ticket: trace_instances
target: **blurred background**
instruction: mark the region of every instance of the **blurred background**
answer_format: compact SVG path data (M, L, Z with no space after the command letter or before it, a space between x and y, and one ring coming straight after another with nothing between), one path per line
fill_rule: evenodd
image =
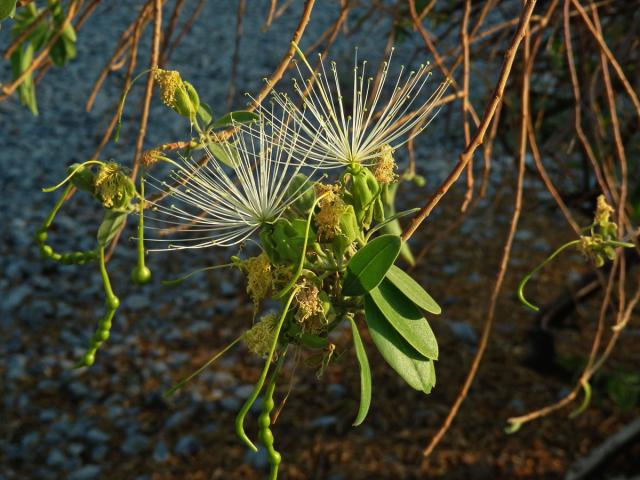
M219 249L153 253L148 258L154 281L145 287L132 286L128 276L136 257L132 224L127 227L110 262L112 284L122 303L109 338L91 368L75 369L103 310L102 287L96 265L70 266L40 260L33 235L58 196L40 190L61 180L67 165L92 158L118 103L126 68L112 68L88 113L84 107L98 76L112 56L119 37L137 17L144 2L99 2L78 33L77 56L62 68L51 68L37 85L38 117L12 97L0 102L0 395L0 479L259 479L269 470L265 453L252 454L235 438L233 420L263 366L261 361L239 345L168 400L161 395L252 324L252 307L240 272L218 271L201 274L176 287L163 287L159 281L227 261L234 251ZM562 243L577 238L540 176L533 157L527 154L521 217L484 357L468 396L449 430L428 459L421 454L449 412L479 346L513 208L516 179L520 77L525 65L517 56L495 132L489 134L492 151L476 154L476 192L470 208L460 214L467 190L463 177L410 240L417 262L412 272L443 307L443 315L429 319L440 344L437 387L428 397L407 387L372 349L373 400L369 417L361 427L351 427L359 402L359 372L349 335L335 335L336 359L320 379L318 357L303 358L277 393L279 400L291 392L274 428L283 479L477 479L636 478L640 473L640 428L583 477L566 477L572 466L616 433L636 423L640 409L640 329L636 310L603 368L591 378L592 400L581 416L567 418L578 402L506 435L507 418L528 413L565 397L574 387L588 358L604 294L591 267L579 252L566 254L535 278L527 289L544 311L536 315L517 301L516 288L520 279ZM190 27L165 60L166 68L179 70L217 114L247 107L246 91L255 95L283 58L306 5L302 0L265 1L185 0L174 32ZM590 225L599 188L596 177L577 142L574 127L575 102L563 46L561 7L551 11L554 2L538 2L531 25L546 29L532 79L531 99L540 154L562 199L580 226ZM392 72L435 60L415 26L407 2L316 0L300 44L307 53L325 51L349 80L356 51L375 68L393 44ZM473 2L469 15L471 27L482 20L471 46L469 99L479 116L488 102L523 5L516 1ZM466 143L461 104L454 96L412 146L416 171L426 179L426 185L401 184L400 207L422 206L452 169ZM593 135L596 155L606 165L615 150L601 82L600 51L574 11L571 15L587 134ZM608 44L638 92L638 2L600 2L600 18ZM417 14L450 70L458 57L465 1L415 2ZM64 205L50 234L51 242L62 250L92 249L101 211L81 196ZM614 81L622 139L626 151L630 223L640 195L637 120L622 84ZM144 83L139 81L128 100L119 145L108 142L100 157L131 165ZM189 125L153 98L144 148L190 137ZM631 292L638 278L637 251L628 255L626 275ZM149 31L140 38L137 73L148 65ZM2 52L10 45L10 21L4 20L0 34ZM5 60L0 67L1 82L11 81L11 66ZM433 68L432 90L447 77L440 68ZM401 167L409 166L409 151L395 153ZM167 0L163 12L168 25L175 3ZM286 90L294 70L288 69L280 86ZM587 283L593 286L588 295L577 294ZM612 184L624 178L613 168ZM540 22L549 11L549 23Z

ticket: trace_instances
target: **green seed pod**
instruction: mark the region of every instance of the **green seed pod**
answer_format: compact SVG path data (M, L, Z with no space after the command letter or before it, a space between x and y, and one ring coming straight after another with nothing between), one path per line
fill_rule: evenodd
M86 191L93 195L95 190L95 176L89 167L76 163L75 163L68 167L67 174L75 172L71 178L71 181L74 186L80 190Z
M368 227L371 223L373 216L373 201L380 191L380 187L372 172L367 168L361 168L357 174L353 174L352 179L351 192L353 200L353 205L359 221L363 226Z
M195 115L200 107L200 101L199 96L197 92L191 83L184 81L183 83L191 103L193 109L193 114Z
M180 115L187 118L192 118L196 115L199 105L199 99L197 93L192 85L187 82L183 82L181 86L176 89L175 94L175 100L173 104L174 110Z
M134 283L141 285L146 284L150 282L152 276L151 272L149 268L145 266L136 266L132 271L131 276Z
M97 344L99 344L105 341L109 338L109 334L110 334L109 330L103 329L105 330L98 330L95 334L95 340L100 343Z
M68 265L73 264L73 259L72 254L68 253L63 253L61 259L62 263Z
M60 262L62 258L62 256L60 253L54 252L53 252L50 257L52 260Z
M80 251L78 251L73 253L73 259L75 263L84 263L86 260L85 253Z

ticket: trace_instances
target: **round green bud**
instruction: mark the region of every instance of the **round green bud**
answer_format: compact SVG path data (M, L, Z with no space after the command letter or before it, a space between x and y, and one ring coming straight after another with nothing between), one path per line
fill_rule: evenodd
M95 334L95 339L102 343L108 339L110 334L109 330L105 329L99 329Z
M111 296L108 296L105 303L108 309L113 310L117 309L119 307L120 303L118 297L114 295L109 295Z
M40 253L43 258L50 258L53 254L54 253L52 247L48 245L44 244L40 246Z
M94 364L95 360L95 352L90 351L86 353L85 354L82 359L82 363L86 366L90 366Z
M68 253L63 253L62 256L61 260L63 264L69 265L73 263L73 258L72 254Z
M55 261L61 261L62 257L61 253L53 252L51 256L51 259Z
M87 260L86 259L84 252L78 251L73 253L73 258L76 263L83 263Z
M273 465L279 465L281 462L281 455L279 452L275 451L273 451L270 457L272 466Z
M270 418L268 414L267 413L263 413L259 416L258 421L258 425L260 429L265 429L269 428L270 424Z
M35 233L34 237L37 243L43 244L46 240L48 235L47 236L47 232L41 229Z
M260 439L263 444L267 447L268 447L272 446L274 442L274 438L273 433L269 430L267 429L259 431L259 435Z
M267 412L271 411L274 407L275 406L274 402L272 398L268 398L264 400L263 406L263 410Z
M149 268L145 266L137 266L132 270L131 277L134 283L141 285L146 284L150 282L152 276L151 272Z

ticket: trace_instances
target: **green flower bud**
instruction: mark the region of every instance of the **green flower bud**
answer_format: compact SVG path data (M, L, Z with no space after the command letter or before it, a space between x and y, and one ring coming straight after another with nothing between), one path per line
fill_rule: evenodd
M152 276L151 272L149 268L145 266L139 267L138 266L132 270L131 276L134 283L141 285L145 284L150 282Z
M297 173L294 177L291 182L287 191L287 195L292 197L297 196L296 200L293 204L294 207L302 213L307 213L312 206L316 198L315 191L307 176L301 173Z
M68 174L75 172L71 178L73 185L80 190L86 191L94 195L95 186L94 188L95 177L91 169L87 167L77 163L76 163L69 166L67 170Z

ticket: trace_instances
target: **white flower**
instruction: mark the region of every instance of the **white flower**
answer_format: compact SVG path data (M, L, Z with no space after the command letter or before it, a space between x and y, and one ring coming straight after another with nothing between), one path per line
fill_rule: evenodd
M274 125L260 116L259 120L249 125L236 126L237 130L228 141L217 143L215 155L207 148L208 162L204 163L186 157L181 163L170 161L176 168L172 170L167 181L162 181L150 176L152 185L167 194L165 199L153 204L152 210L162 215L149 217L161 225L148 228L160 230L169 228L187 234L183 239L154 238L145 240L159 242L172 242L168 248L154 249L150 251L218 246L231 246L244 241L263 225L276 221L291 204L311 186L310 180L297 188L290 188L295 175L300 172L305 163L304 157L296 157L295 151L282 149L277 140L283 138L282 131L289 122L284 116ZM288 127L287 139L294 147L298 139L294 127ZM224 156L226 164L219 159ZM166 200L174 203L165 205ZM271 118L276 118L272 111Z
M421 65L418 70L407 73L402 66L395 82L391 95L383 106L383 90L388 76L391 57L383 64L380 79L377 85L372 85L374 79L366 76L366 60L358 65L357 50L353 72L353 80L350 98L343 95L335 62L330 63L331 76L327 75L324 61L316 74L300 50L298 51L311 78L306 79L301 69L297 66L302 86L294 78L293 87L302 104L301 108L284 93L274 92L275 102L288 112L298 126L290 129L282 126L288 136L282 143L288 149L303 152L309 163L315 164L320 168L332 168L354 164L372 165L383 147L388 146L395 150L425 129L435 114L435 110L449 83L443 82L429 95L423 95L424 87L431 73L428 65ZM281 120L266 113L275 124ZM351 104L351 112L346 106L347 97ZM300 131L305 137L298 138Z

